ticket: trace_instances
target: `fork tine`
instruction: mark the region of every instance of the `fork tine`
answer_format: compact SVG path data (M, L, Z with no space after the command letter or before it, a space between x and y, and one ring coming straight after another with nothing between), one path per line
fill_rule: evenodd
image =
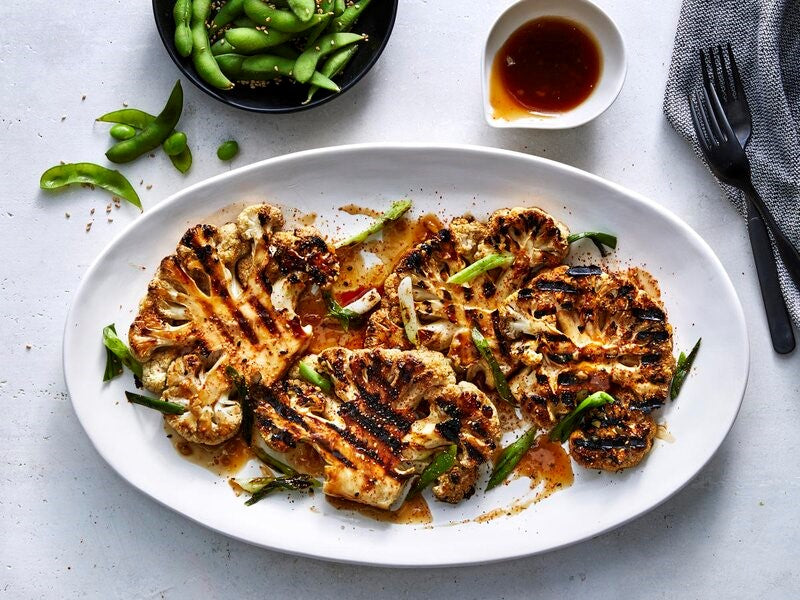
M713 47L708 50L713 78L714 84L714 90L718 97L723 95L722 85L720 80L718 71L719 71L715 54ZM724 70L724 64L723 67Z
M723 53L722 45L717 45L717 52L725 85L725 97L727 102L731 102L735 99L734 94L731 72L730 66L726 66L726 62Z
M709 90L703 88L698 103L701 111L701 115L708 128L708 130L716 143L722 143L725 139L723 132L720 126L720 114L722 114L722 118L725 119L721 106L719 106L719 113L714 107L714 103L709 99L711 94L716 100L716 104L719 105L719 100L713 87Z
M711 84L709 78L709 70L705 54L705 52L701 49L699 52L701 64L701 68L703 83L706 88L710 87Z
M728 58L730 65L736 94L738 99L746 100L745 94L741 77L730 43L727 43L727 50Z
M701 122L700 116L696 107L699 101L695 92L687 97L694 129L697 134L699 144L704 154L708 152L710 145L706 131Z
M717 91L713 88L710 90L703 89L703 99L705 102L708 120L712 123L712 129L717 136L720 143L727 140L736 139L727 116L724 111L717 95Z

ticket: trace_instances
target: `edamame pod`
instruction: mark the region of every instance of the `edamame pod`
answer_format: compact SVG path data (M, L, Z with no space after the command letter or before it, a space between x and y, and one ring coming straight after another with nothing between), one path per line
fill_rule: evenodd
M146 125L135 137L119 142L111 147L106 153L106 157L111 161L117 163L129 162L137 157L154 149L164 142L173 131L180 117L183 106L183 93L180 81L177 81L164 108L154 120Z
M265 55L247 56L235 54L225 54L216 57L220 67L227 76L235 80L250 81L267 81L282 76L293 77L294 60L272 55ZM332 81L316 71L310 79L311 84L330 91L339 92L339 87Z
M364 39L364 36L352 33L336 33L326 35L320 38L315 46L303 52L297 59L294 70L294 78L301 83L305 83L309 81L315 72L317 64L321 58L344 47L355 43Z
M243 7L243 0L228 0L219 10L209 25L209 31L213 33L217 31L220 28L232 22L237 18L242 16L244 12Z
M176 132L172 134L164 141L163 146L165 153L169 156L174 156L179 154L184 151L187 146L187 137L185 133L181 132Z
M221 71L210 49L210 45L205 23L209 15L211 6L210 0L193 0L192 9L192 22L191 26L193 42L192 58L195 69L200 77L210 85L221 90L233 89L234 85Z
M334 4L333 11L335 16L337 17L343 14L346 9L346 4L345 0L334 0Z
M336 52L328 59L320 70L320 73L324 76L331 79L340 73L344 69L358 49L358 45L350 45ZM309 103L320 87L312 85L304 104Z
M252 54L284 43L294 38L294 34L284 32L275 30L267 32L251 28L234 28L225 32L225 40L228 44L227 45L233 48L233 52L239 54Z
M210 46L211 52L213 56L217 56L223 54L236 53L236 49L223 37Z
M259 0L244 0L244 10L247 16L260 25L267 25L272 29L290 33L298 33L307 30L321 22L327 15L324 13L314 13L310 19L303 21L290 11L279 10Z
M193 45L191 29L190 28L192 9L191 0L176 0L173 10L173 15L175 23L174 43L177 51L182 57L187 57L191 55Z
M323 13L330 13L325 19L309 31L304 48L304 50L311 48L322 33L326 30L333 16L332 9L333 11L334 0L321 0L320 7Z
M346 10L339 16L334 18L329 28L329 31L334 32L343 32L348 31L352 28L356 21L366 8L370 4L371 0L357 0L356 3L346 8Z
M73 163L58 165L49 169L43 173L40 179L40 188L48 190L57 189L75 183L83 183L100 187L124 199L142 210L142 206L139 197L130 183L119 171L113 170L91 163Z
M306 22L312 17L316 9L316 4L315 0L288 0L288 5L291 10L301 21Z

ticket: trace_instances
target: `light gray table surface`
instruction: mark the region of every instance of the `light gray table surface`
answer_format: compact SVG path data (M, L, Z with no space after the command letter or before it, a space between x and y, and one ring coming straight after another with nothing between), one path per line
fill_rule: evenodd
M124 168L139 188L146 209L186 186L225 170L273 156L321 146L374 141L471 143L523 151L572 164L639 191L679 214L708 241L728 271L744 305L750 335L752 366L747 394L733 431L705 469L684 489L661 506L633 522L590 541L544 555L481 567L405 571L333 564L261 550L216 534L151 501L117 476L96 453L75 417L65 388L61 364L62 329L69 303L90 262L138 213L126 206L105 216L106 195L79 189L52 197L37 190L40 173L59 161L99 161L108 144L107 130L92 119L126 103L156 112L178 75L156 33L149 2L4 1L4 27L0 37L0 181L3 187L0 221L0 319L4 351L0 363L0 441L0 595L11 598L548 598L568 595L590 598L790 598L800 589L798 569L800 466L797 456L800 354L781 358L772 353L744 225L687 145L670 130L660 110L680 1L597 0L620 25L629 51L629 74L620 97L608 112L584 127L564 132L493 130L484 123L481 110L479 65L482 45L490 23L510 1L401 0L395 31L380 62L354 90L321 108L295 115L259 116L224 107L185 81L186 105L181 124L190 137L196 160L187 177L174 172L161 152ZM243 149L231 166L218 161L213 151L222 140L234 137Z

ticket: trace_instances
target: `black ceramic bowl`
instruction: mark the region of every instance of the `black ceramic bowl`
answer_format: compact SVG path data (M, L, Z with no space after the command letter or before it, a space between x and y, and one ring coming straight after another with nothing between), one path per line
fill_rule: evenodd
M276 85L252 89L248 86L240 85L229 91L218 90L201 79L195 71L190 57L185 59L177 53L173 41L175 25L172 14L174 0L152 0L157 29L168 53L181 72L200 89L217 100L234 107L255 112L268 113L287 113L319 106L345 92L356 84L376 63L387 43L394 25L399 0L373 0L361 16L354 31L368 34L368 40L360 44L360 48L346 67L335 79L341 90L338 94L319 89L312 102L302 104L307 95L308 86L286 81Z

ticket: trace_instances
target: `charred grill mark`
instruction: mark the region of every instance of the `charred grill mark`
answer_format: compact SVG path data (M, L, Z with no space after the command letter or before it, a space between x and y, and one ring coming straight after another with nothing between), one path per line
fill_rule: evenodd
M577 384L577 377L572 373L566 372L562 372L558 374L557 381L558 385L571 386Z
M573 356L571 353L552 353L547 355L549 360L558 364L564 365L572 362Z
M528 300L533 299L534 295L533 290L529 288L524 288L519 290L518 294L518 298L524 300Z
M405 433L411 428L411 422L401 415L392 410L388 404L382 402L378 395L370 392L360 383L356 383L360 397L364 402L367 408L380 417L381 421L396 428L398 430ZM387 381L382 385L387 388L391 388Z
M648 341L651 343L663 342L668 340L669 335L666 331L658 329L649 329L638 332L636 335L636 341Z
M392 465L374 449L369 447L364 441L360 439L345 428L340 428L332 424L328 424L339 436L358 452L364 456L370 459L385 470L387 475L398 481L402 481L402 478L395 474L392 470ZM356 467L353 463L338 451L334 449L328 450L340 460L349 467L355 469ZM395 458L393 455L389 455Z
M626 284L620 286L617 291L617 295L621 297L625 297L629 295L634 289L632 285L628 285Z
M644 412L648 412L660 407L664 404L665 398L657 396L649 396L638 400L636 400L630 403L630 408L634 410L639 410Z
M556 307L549 307L544 309L538 309L534 311L534 318L541 319L542 317L556 314L557 310Z
M463 289L463 296L465 301L471 301L474 295L473 291L469 286L465 286L461 289Z
M663 311L657 308L649 308L645 309L634 307L632 311L635 317L640 320L649 321L661 322L665 321L665 315Z
M491 320L494 336L497 341L499 350L502 355L508 357L511 351L509 341L503 333L502 325L499 312L498 310L494 310L491 314Z
M652 354L648 354L641 357L641 365L647 365L656 363L661 360L661 355L656 353Z
M445 314L449 321L453 323L457 323L457 307L453 304L448 304L445 308Z
M638 436L596 437L592 436L587 438L583 437L576 437L571 441L575 446L589 450L603 451L607 450L626 449L630 448L637 449L643 449L647 448L647 440Z
M453 418L449 419L449 420L436 424L435 429L439 432L442 437L451 442L457 442L459 438L459 434L461 430L461 424L460 420Z
M575 287L565 282L559 281L553 281L541 280L536 282L536 286L538 290L543 291L558 292L571 294L575 294L579 291Z
M393 453L398 454L403 446L401 440L395 437L385 428L367 415L363 413L352 403L343 403L339 408L339 415L354 422L362 428L369 434L380 442L390 447Z
M591 265L587 265L583 266L573 266L569 268L566 273L570 276L577 278L579 277L596 276L602 275L602 270L599 266Z
M255 311L260 320L271 334L277 334L278 328L270 311L256 298L252 298L247 302Z
M482 286L482 292L485 299L489 299L493 297L496 291L495 285L490 281L485 281Z

